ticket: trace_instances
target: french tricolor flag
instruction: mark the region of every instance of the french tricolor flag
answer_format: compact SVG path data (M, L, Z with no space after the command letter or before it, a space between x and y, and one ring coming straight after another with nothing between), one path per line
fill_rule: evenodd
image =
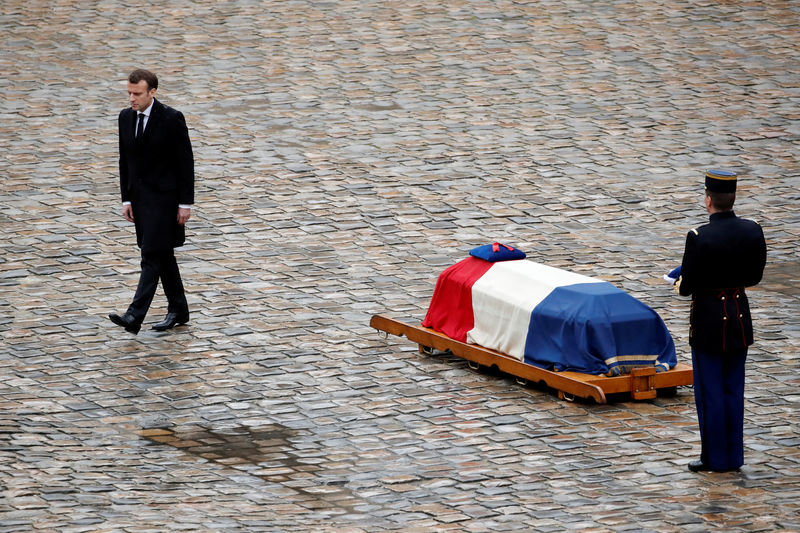
M523 259L492 262L476 257L469 257L444 270L439 277L427 315L422 325L443 333L453 339L490 348L542 368L612 375L622 374L637 366L654 366L660 371L672 369L677 363L674 342L662 319L653 309L607 282Z

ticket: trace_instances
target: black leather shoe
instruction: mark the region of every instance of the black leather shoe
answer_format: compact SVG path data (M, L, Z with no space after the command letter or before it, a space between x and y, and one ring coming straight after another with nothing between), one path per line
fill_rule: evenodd
M158 331L164 331L180 325L186 324L189 320L189 313L175 313L169 312L162 321L157 323L152 326L152 329Z
M109 319L115 324L122 327L127 331L136 335L140 330L141 326L141 322L128 313L121 315L115 314L109 314Z
M688 469L692 472L710 471L712 469L701 460L696 460L688 463Z

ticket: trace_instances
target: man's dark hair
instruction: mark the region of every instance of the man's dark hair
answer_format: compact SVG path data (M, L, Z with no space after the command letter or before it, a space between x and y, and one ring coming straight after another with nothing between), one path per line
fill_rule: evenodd
M153 73L147 70L143 69L135 69L128 77L128 81L134 84L138 84L142 80L146 81L148 87L148 91L154 89L158 89L158 80L157 76Z
M728 192L724 193L718 192L714 192L706 190L706 195L710 197L713 208L717 211L730 211L733 207L736 196L735 192Z

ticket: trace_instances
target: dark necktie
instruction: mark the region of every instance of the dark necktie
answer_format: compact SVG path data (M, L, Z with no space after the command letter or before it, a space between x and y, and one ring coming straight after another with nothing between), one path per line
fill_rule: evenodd
M140 139L143 133L145 115L143 113L139 113L138 116L138 123L136 133L136 139Z

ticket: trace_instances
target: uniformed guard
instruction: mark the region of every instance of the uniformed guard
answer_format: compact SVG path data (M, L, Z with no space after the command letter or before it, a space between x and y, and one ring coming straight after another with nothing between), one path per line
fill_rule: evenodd
M688 468L694 472L711 470L721 472L739 469L744 464L743 432L745 365L748 346L753 343L753 327L745 288L761 282L766 260L766 245L762 229L756 222L736 216L732 210L736 195L737 174L724 170L708 170L705 176L705 206L710 216L709 223L688 232L679 277L675 284L677 294L692 297L689 338L692 354L695 399L702 445L700 459L689 463Z

